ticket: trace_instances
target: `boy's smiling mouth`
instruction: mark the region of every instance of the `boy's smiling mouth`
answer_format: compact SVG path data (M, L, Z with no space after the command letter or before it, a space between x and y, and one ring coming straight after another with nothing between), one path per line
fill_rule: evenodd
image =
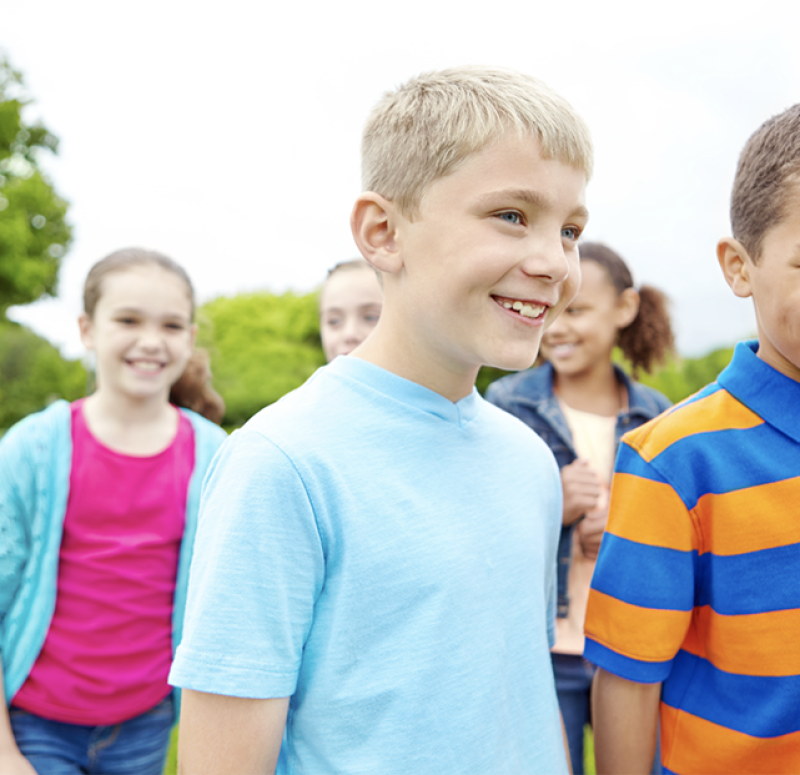
M532 319L538 318L544 314L549 306L538 302L497 296L492 296L494 301L509 311L513 311L524 317Z

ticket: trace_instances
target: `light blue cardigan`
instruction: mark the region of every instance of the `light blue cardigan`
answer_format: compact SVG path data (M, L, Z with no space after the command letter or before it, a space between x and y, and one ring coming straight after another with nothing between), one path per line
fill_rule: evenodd
M6 703L12 699L27 678L44 643L55 608L59 554L68 496L72 454L70 404L59 400L43 411L26 418L10 429L0 444L0 642ZM215 452L227 435L222 429L191 411L182 410L192 423L195 437L195 465L188 489L185 530L180 553L173 609L173 654L181 639L190 565L196 529L201 485L207 468ZM176 691L176 710L180 700Z

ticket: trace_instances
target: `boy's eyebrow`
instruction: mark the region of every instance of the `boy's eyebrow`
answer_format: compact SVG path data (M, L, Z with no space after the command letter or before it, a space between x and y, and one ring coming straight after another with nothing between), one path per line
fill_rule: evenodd
M553 205L551 198L544 195L538 192L527 189L506 189L481 195L479 199L483 202L498 199L512 199L524 202L540 209L550 209ZM589 218L589 212L585 206L579 205L570 213L570 217Z

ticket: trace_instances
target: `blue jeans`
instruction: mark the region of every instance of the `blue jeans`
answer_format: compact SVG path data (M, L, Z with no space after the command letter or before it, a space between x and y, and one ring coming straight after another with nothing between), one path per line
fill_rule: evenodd
M90 726L51 721L12 706L9 710L11 725L17 745L39 775L162 775L174 719L173 697L171 692L165 699L149 711L122 723L108 726Z
M591 723L590 691L593 677L596 669L594 665L578 655L551 653L558 700L564 723L572 766L574 775L584 775L584 726Z

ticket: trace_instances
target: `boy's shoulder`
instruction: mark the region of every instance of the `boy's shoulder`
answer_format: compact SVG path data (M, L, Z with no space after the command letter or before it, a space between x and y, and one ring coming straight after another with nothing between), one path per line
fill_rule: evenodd
M794 391L796 400L800 400L800 387L780 375L756 356L757 341L737 344L732 360L715 381L659 416L625 435L622 440L648 462L668 452L700 453L705 449L715 451L730 445L734 438L725 432L747 431L767 425L781 426L781 404L796 405L789 395ZM746 444L753 443L754 439L738 434L735 439Z
M521 421L485 400L476 392L456 404L422 386L404 379L364 361L347 356L340 356L313 374L306 383L258 413L246 423L242 430L255 432L271 441L291 456L315 457L326 449L359 448L363 452L371 447L424 445L438 440L449 445L460 445L461 441L477 450L514 445L524 454L549 453L544 443ZM459 429L468 432L451 434Z

